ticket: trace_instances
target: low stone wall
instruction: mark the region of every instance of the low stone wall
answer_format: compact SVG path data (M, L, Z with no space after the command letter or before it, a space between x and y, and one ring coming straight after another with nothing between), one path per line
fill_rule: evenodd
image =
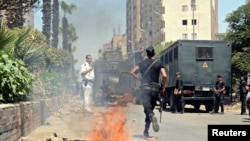
M46 99L34 101L15 103L17 104L0 104L0 141L18 141L19 138L27 135L32 131L41 125L44 125L46 121L51 115L53 110L58 110L60 106L55 106L54 102L55 103L59 103L57 102L62 99L56 98L52 98L54 99Z

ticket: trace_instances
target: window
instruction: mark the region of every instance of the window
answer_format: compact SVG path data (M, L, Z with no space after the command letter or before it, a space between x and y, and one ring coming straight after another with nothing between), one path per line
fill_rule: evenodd
M165 7L162 7L162 14L165 14Z
M197 39L197 34L196 33L192 33L192 38L193 40Z
M164 20L161 21L162 23L161 22L162 28L165 28L165 21Z
M188 11L188 6L186 5L182 5L182 11Z
M196 5L192 5L194 6L191 6L191 10L194 11L196 11Z
M177 59L178 57L178 45L175 49L174 47L174 59Z
M196 19L192 19L192 25L197 25L197 23Z
M187 20L182 20L182 25L187 25Z
M182 35L182 39L188 39L188 34L187 33L183 33Z
M213 57L212 49L214 48L211 47L197 47L197 59L212 59Z

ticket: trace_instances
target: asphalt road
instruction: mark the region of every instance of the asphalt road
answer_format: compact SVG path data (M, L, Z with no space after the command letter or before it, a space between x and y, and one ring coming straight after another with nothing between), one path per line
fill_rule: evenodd
M207 141L208 131L208 125L236 125L241 124L245 125L246 124L250 125L250 119L248 115L240 115L240 110L226 110L224 114L211 114L201 110L201 111L194 112L192 109L186 108L185 111L187 111L183 114L178 113L174 114L168 111L164 111L162 114L162 119L160 125L160 131L156 133L150 128L150 136L155 137L157 141L165 141L169 140L178 141L184 141L188 140L193 141ZM135 125L137 127L133 134L132 132L133 141L137 141L142 133L144 125L144 115L142 112L142 107L138 105L133 105L131 104L129 109L130 113L129 119L136 119ZM155 109L155 113L159 120L159 112Z
M196 112L189 108L185 108L185 113L183 114L178 113L174 114L167 110L163 111L160 126L160 131L155 133L151 127L149 133L151 138L145 139L142 135L144 128L144 115L142 105L137 105L130 103L125 107L94 107L94 113L87 113L82 110L80 102L70 102L71 104L66 105L57 113L53 114L53 116L48 119L47 124L37 128L26 137L31 141L42 141L56 133L60 138L64 137L73 140L83 140L94 139L89 137L91 134L93 138L93 131L96 135L97 128L101 130L101 133L105 134L106 138L99 141L109 141L108 136L113 136L111 137L119 136L120 131L126 132L126 139L115 139L111 141L165 141L169 140L178 141L184 141L188 140L193 141L207 141L208 125L214 124L217 125L250 125L250 119L248 115L240 115L240 109L233 110L226 108L225 113L223 114L209 114L201 110ZM110 122L119 121L120 117L123 124L116 123L111 125ZM159 123L160 115L158 110L155 111ZM103 127L95 127L100 124ZM117 128L117 126L124 126L124 127Z

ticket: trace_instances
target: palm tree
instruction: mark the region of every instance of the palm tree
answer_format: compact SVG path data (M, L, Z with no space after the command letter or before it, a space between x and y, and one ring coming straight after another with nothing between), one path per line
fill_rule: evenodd
M11 45L14 40L14 38L12 34L8 32L6 27L5 26L3 22L1 22L0 29L0 55L4 54L10 50L11 49L9 49Z
M25 13L31 10L31 8L34 8L35 3L39 2L39 0L18 0L20 1L12 0L7 0L0 2L0 10L5 10L6 22L6 24L8 28L12 28L17 27L22 28L25 21L24 16Z
M50 46L51 31L51 0L43 0L43 10L42 8L43 16L43 27L42 31L45 36L46 36L47 42Z
M69 5L63 0L62 0L60 4L61 7L64 13L64 15L62 21L62 25L63 41L63 47L64 49L69 51L71 53L70 45L69 45L68 40L68 36L69 30L68 32L69 26L68 21L66 17L66 14L71 14L72 12L72 10L76 8L76 5L75 4L71 4Z
M53 3L53 10L52 14L53 12L52 31L52 47L53 47L57 48L58 44L58 38L59 22L59 2L58 0L54 0Z

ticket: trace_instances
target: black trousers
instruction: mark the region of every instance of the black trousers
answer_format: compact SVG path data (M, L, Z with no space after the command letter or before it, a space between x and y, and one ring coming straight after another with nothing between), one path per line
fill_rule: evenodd
M184 98L183 94L177 94L179 95L174 95L173 100L173 106L174 104L173 108L173 112L176 113L177 111L180 112L184 112Z
M214 110L214 112L218 113L216 112L218 112L220 107L221 107L221 112L224 112L224 95L223 94L219 94L219 96L215 96Z
M246 113L247 102L246 95L247 94L242 94L240 95L241 105L241 114Z
M156 105L157 101L159 98L159 92L154 91L150 90L141 90L142 105L143 105L145 116L145 130L147 131L149 128L151 123L150 116L152 113L154 116L154 112L153 111Z

